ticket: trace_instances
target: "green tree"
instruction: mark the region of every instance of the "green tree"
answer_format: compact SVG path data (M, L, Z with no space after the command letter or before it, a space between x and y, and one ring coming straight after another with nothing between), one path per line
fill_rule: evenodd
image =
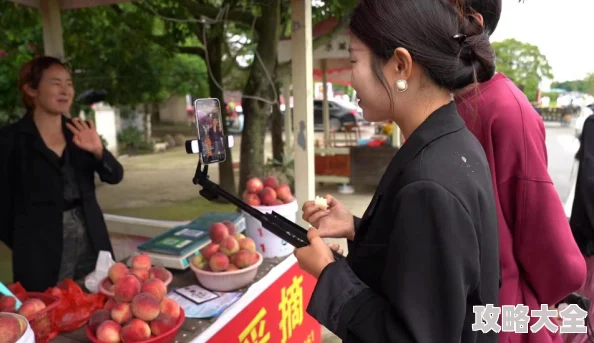
M542 54L537 46L511 39L493 43L497 59L497 71L503 73L514 81L515 84L522 87L524 92L531 101L536 100L536 94L540 83L544 78L553 79L553 73L546 56Z

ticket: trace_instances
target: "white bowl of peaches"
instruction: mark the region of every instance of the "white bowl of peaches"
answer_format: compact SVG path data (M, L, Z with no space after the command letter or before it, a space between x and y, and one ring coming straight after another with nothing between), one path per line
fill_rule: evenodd
M235 234L232 230L231 233L225 223L214 223L209 229L209 235L212 242L200 250L199 254L195 255L190 264L190 268L194 271L196 277L202 286L210 290L223 292L236 290L244 287L250 284L255 278L257 274L258 268L262 263L263 259L260 253L256 252L255 242L250 238L245 237L243 234Z

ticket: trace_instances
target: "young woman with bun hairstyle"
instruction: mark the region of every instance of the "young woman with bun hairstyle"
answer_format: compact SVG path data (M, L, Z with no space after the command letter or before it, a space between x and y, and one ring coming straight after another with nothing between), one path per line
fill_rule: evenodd
M438 0L362 0L354 10L350 23L351 39L352 85L357 93L367 121L393 121L401 128L406 141L387 167L370 204L362 218L355 218L333 197L327 195L328 209L322 209L312 201L303 205L303 218L313 226L308 235L311 245L294 251L301 268L318 279L307 309L308 313L346 342L488 343L497 342L497 333L472 330L475 319L473 306L498 305L499 279L499 252L496 203L487 159L479 142L467 128L458 113L451 94L472 84L488 81L495 72L494 52L479 20L463 13L464 4ZM334 260L330 247L323 242L324 237L349 239L349 253L346 259Z
M65 116L70 110L74 96L74 89L70 71L59 59L43 56L30 61L21 68L19 87L26 113L18 122L0 129L0 239L12 249L14 282L20 282L27 291L44 291L66 278L80 280L94 270L99 251L103 250L113 252L104 219L95 194L95 172L105 183L116 184L123 179L123 168L110 152L105 149L93 123Z

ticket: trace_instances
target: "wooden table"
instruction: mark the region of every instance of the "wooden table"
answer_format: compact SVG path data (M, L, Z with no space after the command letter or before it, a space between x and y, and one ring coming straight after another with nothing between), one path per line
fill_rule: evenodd
M278 312L279 303L265 304L263 300L274 297L266 293L274 288L279 288L278 280L290 277L303 279L303 317L307 317L302 328L293 328L293 330L302 329L292 336L287 342L303 342L305 335L315 334L317 342L321 341L321 326L306 314L304 310L307 306L315 283L309 275L299 276L294 275L297 267L296 260L292 254L285 258L265 258L253 283L240 291L247 293L218 318L202 319L186 318L175 339L175 343L196 342L221 342L221 333L234 335L233 341L237 342L237 336L246 331L253 322L254 314L254 307L260 309L258 313L262 313L262 309L266 308L271 313L275 307ZM197 284L197 280L193 272L189 269L185 271L173 271L173 281L168 287L168 291L193 284ZM74 332L61 334L50 342L63 343L88 342L84 327ZM279 325L269 325L270 338L269 342L280 342ZM248 289L257 281L261 281L258 285Z

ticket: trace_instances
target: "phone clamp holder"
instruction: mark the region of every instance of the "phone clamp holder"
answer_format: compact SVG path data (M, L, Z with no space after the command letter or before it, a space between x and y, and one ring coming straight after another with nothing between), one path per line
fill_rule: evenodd
M308 231L295 223L290 221L281 215L273 211L270 213L264 213L254 208L232 194L228 192L215 183L210 180L208 174L208 165L202 165L202 160L199 158L193 180L193 184L203 186L199 194L209 201L213 201L221 197L228 201L256 219L261 222L262 227L266 229L275 235L296 248L300 248L309 245L309 241L307 237ZM188 140L185 145L187 154L199 154L201 145L198 140ZM344 256L333 251L333 255L336 260L344 258ZM226 140L229 147L233 146L232 136L228 136Z

